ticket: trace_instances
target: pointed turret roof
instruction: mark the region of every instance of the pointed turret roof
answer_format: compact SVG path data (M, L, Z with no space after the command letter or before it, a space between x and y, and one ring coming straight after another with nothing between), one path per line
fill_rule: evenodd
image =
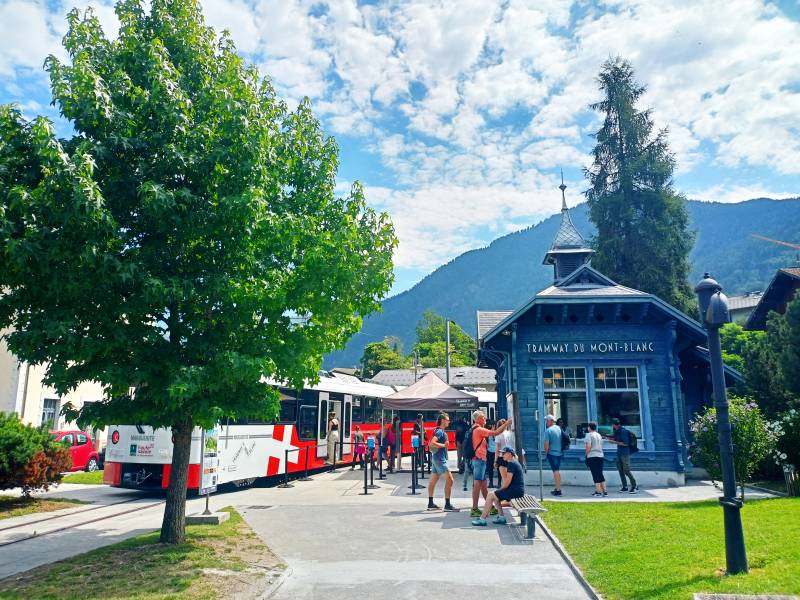
M595 252L588 245L573 223L566 203L565 194L566 186L563 180L563 171L562 174L562 181L559 187L562 193L562 197L561 220L557 231L549 250L545 256L543 264L554 264L559 255L574 254L580 254L587 259Z

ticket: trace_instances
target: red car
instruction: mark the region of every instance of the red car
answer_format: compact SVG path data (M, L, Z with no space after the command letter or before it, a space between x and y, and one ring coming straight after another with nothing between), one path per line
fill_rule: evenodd
M90 472L98 469L100 462L99 454L95 449L90 435L82 431L75 430L71 431L51 431L50 433L55 436L56 440L69 445L72 458L72 471L83 470Z

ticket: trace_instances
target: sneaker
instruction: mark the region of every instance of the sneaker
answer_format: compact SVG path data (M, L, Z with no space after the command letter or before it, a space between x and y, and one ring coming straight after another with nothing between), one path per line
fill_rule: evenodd
M473 526L487 526L487 521L484 519L480 517L477 518L472 520L472 522L471 522Z
M439 510L440 508L438 505L434 504L428 504L427 509L428 510L430 511L435 510Z
M618 491L621 493L629 491L627 487L621 487Z
M492 507L490 511L490 515L493 516L497 515L498 513L498 511L496 507Z
M472 517L480 517L482 513L482 512L480 509L476 508L472 509L471 508L470 515Z
M607 497L608 495L608 493L607 492L603 492L602 495L603 497Z
M451 504L450 503L446 503L444 507L444 511L454 512L458 512L460 508L455 507Z
M602 493L596 491L591 494L592 497L602 497Z
M491 521L495 524L507 524L507 519L503 516L499 516L494 519Z
M637 487L632 487L629 492L631 494L636 494L639 492L639 488Z
M551 490L551 495L556 496L562 496L562 491L560 490Z

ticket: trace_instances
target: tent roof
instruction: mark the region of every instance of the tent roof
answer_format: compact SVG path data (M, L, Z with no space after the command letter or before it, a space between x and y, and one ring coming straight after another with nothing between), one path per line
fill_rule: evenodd
M399 391L384 398L382 402L384 408L396 410L439 410L472 409L478 407L478 397L452 387L432 371L427 373L419 380L413 384Z

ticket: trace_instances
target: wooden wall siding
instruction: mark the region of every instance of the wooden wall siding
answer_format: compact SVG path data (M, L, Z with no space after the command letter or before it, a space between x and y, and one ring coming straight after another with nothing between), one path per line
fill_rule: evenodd
M591 369L595 366L639 365L641 402L644 447L634 458L634 463L638 468L650 470L683 470L683 462L678 451L677 432L685 439L685 415L682 409L681 381L672 381L679 370L670 368L677 364L674 352L676 345L669 322L641 324L631 323L559 323L534 325L527 319L521 319L517 329L516 344L513 350L516 372L523 440L529 461L536 460L539 437L535 413L543 404L543 391L538 388L542 366L587 366L587 385L593 388ZM654 352L609 352L602 354L586 352L582 354L564 353L531 354L527 350L527 344L552 343L583 344L587 351L590 343L615 341L654 341ZM565 469L585 469L582 450L572 450L564 459Z

